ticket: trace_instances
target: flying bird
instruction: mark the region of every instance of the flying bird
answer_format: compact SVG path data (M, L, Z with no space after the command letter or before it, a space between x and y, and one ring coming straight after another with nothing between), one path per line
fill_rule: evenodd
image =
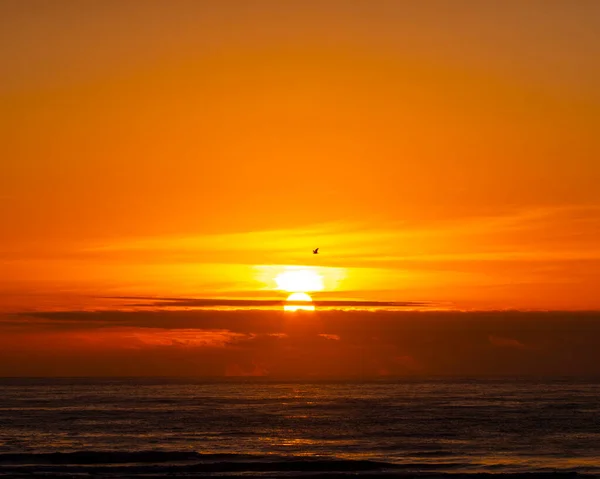
M319 248L314 249L313 252L312 250L313 254L318 254Z

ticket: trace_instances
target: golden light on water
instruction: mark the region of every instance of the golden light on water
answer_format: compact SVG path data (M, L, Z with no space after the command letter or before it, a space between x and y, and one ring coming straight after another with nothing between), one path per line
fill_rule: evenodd
M288 304L284 305L284 311L290 312L301 311L314 311L315 307L312 303L312 298L308 294L301 292L296 292L288 296L287 301L290 302L302 302L311 303L306 305L298 304Z

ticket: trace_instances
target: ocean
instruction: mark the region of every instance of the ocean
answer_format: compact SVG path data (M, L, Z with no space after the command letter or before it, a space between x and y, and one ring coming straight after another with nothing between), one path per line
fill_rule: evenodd
M428 477L490 474L515 477L522 476L600 475L600 379L534 378L455 379L441 378L409 379L367 382L277 382L257 379L207 380L182 378L120 379L77 378L45 379L0 378L0 476L42 474L46 477L161 477L226 476L263 477L343 475Z

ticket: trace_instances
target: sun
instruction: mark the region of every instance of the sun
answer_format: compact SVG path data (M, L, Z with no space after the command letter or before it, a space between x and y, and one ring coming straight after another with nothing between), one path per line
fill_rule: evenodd
M321 275L312 269L304 268L297 269L289 269L279 274L275 279L278 289L292 293L304 293L323 290L323 279Z
M315 311L315 307L312 303L312 299L306 292L320 291L324 289L323 278L316 270L303 267L289 267L275 277L275 281L279 290L286 291L293 294L288 295L287 302L293 304L284 304L284 311L294 312L297 311Z
M295 304L288 304L284 305L284 311L294 312L297 311L315 311L315 307L312 303L312 299L307 293L297 292L292 294L287 298L287 302L292 302ZM305 302L311 304L296 304L299 302Z

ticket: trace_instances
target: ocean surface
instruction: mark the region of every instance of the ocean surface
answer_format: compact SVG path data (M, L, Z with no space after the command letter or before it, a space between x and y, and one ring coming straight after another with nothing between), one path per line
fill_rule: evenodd
M453 477L485 473L506 476L550 477L600 474L600 380L570 379L421 379L378 382L274 382L254 380L208 381L185 379L15 379L0 379L0 476L42 474L46 477L128 477L229 476L264 477L336 475L430 477L449 475Z

